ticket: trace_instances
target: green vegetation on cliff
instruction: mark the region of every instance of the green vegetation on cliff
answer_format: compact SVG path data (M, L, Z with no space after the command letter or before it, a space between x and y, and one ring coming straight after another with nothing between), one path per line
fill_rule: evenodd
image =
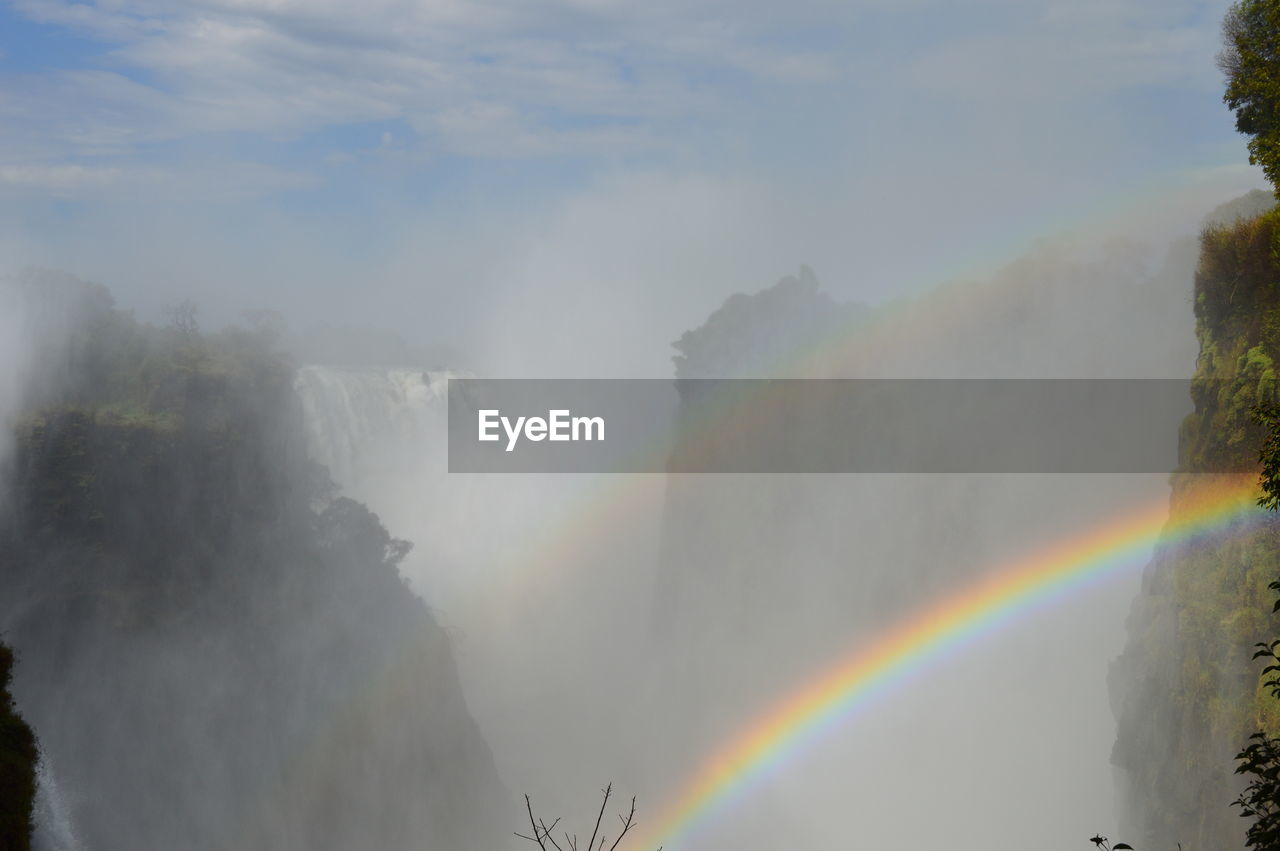
M1273 520L1238 527L1218 542L1158 546L1128 620L1129 642L1111 672L1111 693L1118 720L1118 736L1113 755L1126 796L1125 810L1135 822L1125 829L1139 847L1231 847L1243 844L1245 826L1229 806L1244 785L1233 774L1234 756L1253 731L1280 732L1280 711L1258 680L1251 658L1254 642L1272 632L1269 583L1280 574L1280 526ZM1221 480L1205 471L1229 469L1255 480L1263 430L1251 414L1256 405L1276 400L1275 364L1280 356L1280 211L1210 224L1202 234L1200 263L1195 277L1194 302L1200 353L1191 389L1195 410L1181 425L1179 473L1172 478L1171 521L1175 523L1198 493Z
M270 405L272 397L291 382L292 368L287 357L274 346L280 332L269 323L250 321L247 328L235 326L214 334L200 334L193 305L170 309L170 322L159 326L138 321L130 312L118 310L107 288L60 273L33 271L0 283L9 297L6 302L20 311L26 336L29 414L26 425L40 425L46 415L75 410L102 424L174 431L186 424L196 429L217 428L242 419L248 409Z
M1213 468L1246 471L1255 470L1262 432L1251 413L1255 405L1276 400L1276 363L1280 356L1280 209L1259 216L1205 229L1201 239L1201 260L1195 277L1194 300L1200 354L1191 389L1197 412L1183 426L1184 449L1180 467L1189 473Z
M186 321L155 328L113 308L104 290L72 280L46 282L26 293L35 352L33 406L20 420L5 511L0 517L0 588L21 590L0 596L0 628L23 657L12 688L63 791L77 837L91 848L271 849L278 851L481 847L502 836L483 815L500 808L502 792L489 752L464 703L448 636L397 570L409 544L393 538L362 504L334 496L328 476L305 455L305 432L287 361L254 330L202 335Z

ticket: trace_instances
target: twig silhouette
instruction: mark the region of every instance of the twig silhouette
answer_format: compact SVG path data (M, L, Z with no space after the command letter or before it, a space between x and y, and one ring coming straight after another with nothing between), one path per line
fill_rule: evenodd
M542 851L566 851L551 834L561 819L556 819L549 825L542 819L535 816L530 797L527 793L524 797L532 836L516 831L515 836L537 844ZM609 783L602 792L602 800L589 842L581 851L604 851L608 836L599 831L612 794L612 783ZM623 839L635 826L636 799L633 795L630 804L630 808L625 816L619 813L620 830L607 851L617 851ZM580 851L578 843L578 834L563 833L569 851ZM662 851L661 845L656 851Z

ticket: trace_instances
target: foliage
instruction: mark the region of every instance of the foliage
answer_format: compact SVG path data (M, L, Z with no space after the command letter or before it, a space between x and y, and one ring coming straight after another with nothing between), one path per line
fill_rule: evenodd
M1273 211L1251 219L1237 219L1232 224L1207 227L1201 235L1201 255L1195 278L1195 311L1202 352L1191 388L1197 411L1183 424L1181 469L1188 472L1256 469L1257 448L1264 435L1254 411L1257 405L1276 401L1276 365L1280 352L1280 211Z
M1266 433L1259 451L1259 459L1262 469L1260 480L1263 495L1258 500L1259 505L1272 511L1280 510L1280 404L1270 401L1259 403L1254 409L1254 418L1257 423L1265 427ZM1274 590L1280 590L1276 582L1270 586Z
M38 753L36 739L30 728L16 712L8 689L14 658L12 651L6 645L0 645L0 851L26 851L30 846Z
M678 378L768 377L791 355L830 333L833 329L865 315L865 309L858 305L837 303L820 289L818 280L810 268L802 265L799 277L787 276L772 287L750 295L735 293L698 328L683 334L673 345L678 354L673 358Z
M1246 836L1246 844L1257 851L1273 851L1280 848L1280 739L1258 730L1250 736L1250 742L1236 757L1238 764L1235 772L1249 778L1248 785L1233 805L1239 807L1241 816L1252 820ZM1263 676L1271 675L1264 684L1274 698L1280 698L1280 659L1276 652L1280 647L1280 640L1259 643L1253 658L1267 661ZM1280 580L1269 585L1272 590L1280 592ZM1276 601L1273 610L1280 611L1280 600Z
M1219 66L1226 76L1225 102L1236 114L1236 130L1251 137L1248 146L1251 163L1261 166L1266 177L1276 186L1280 186L1280 3L1275 0L1241 0L1229 8L1223 22L1223 49L1218 58Z
M1126 843L1122 842L1117 842L1113 844L1107 837L1097 834L1089 839L1099 851L1133 851L1132 847Z
M1273 851L1280 848L1280 739L1259 730L1250 736L1249 743L1237 756L1236 772L1249 778L1249 783L1233 805L1239 807L1241 816L1252 820L1246 836L1246 844L1257 851ZM1274 402L1264 402L1253 408L1256 422L1266 427L1266 435L1259 453L1261 467L1260 484L1264 494L1258 500L1258 504L1272 511L1280 510L1280 408ZM1275 700L1280 698L1280 639L1258 643L1253 659L1264 659L1264 686ZM1280 592L1280 581L1273 581L1267 586L1271 591ZM1273 613L1280 612L1280 598L1273 604Z
M1259 302L1271 303L1276 293L1276 272L1280 255L1280 211L1273 210L1256 217L1237 219L1227 224L1207 226L1201 234L1201 254L1195 280L1195 296L1196 318L1216 326L1229 324L1236 330L1247 332L1256 330L1254 323L1260 317L1256 310Z
M1258 851L1271 851L1280 847L1280 800L1276 797L1280 788L1280 740L1257 731L1250 738L1251 743L1237 755L1238 765L1235 773L1251 777L1248 787L1232 805L1240 807L1240 816L1252 819L1246 838L1246 845Z
M1129 619L1127 647L1108 675L1119 727L1112 757L1131 802L1129 836L1148 848L1171 848L1182 839L1192 848L1242 847L1247 827L1234 809L1219 805L1237 797L1247 781L1232 773L1233 758L1256 729L1280 736L1280 704L1261 689L1249 659L1255 641L1268 635L1269 582L1280 575L1280 521L1241 523L1234 533L1192 548L1163 541L1157 550ZM1195 276L1195 308L1200 355L1190 389L1196 408L1181 424L1179 472L1172 479L1171 516L1175 518L1221 481L1218 475L1228 470L1255 477L1268 430L1256 410L1278 402L1274 369L1280 358L1280 217L1274 210L1247 220L1234 209L1215 213L1202 236L1200 263Z
M217 333L200 333L197 307L188 300L164 310L168 324L157 326L138 321L130 312L117 309L107 288L63 274L35 271L0 283L21 314L32 351L26 405L33 411L53 408L86 410L108 424L122 424L166 431L189 425L209 426L235 419L234 408L269 399L291 380L291 364L276 347L281 332L270 320L254 315L247 317L248 328L234 326Z

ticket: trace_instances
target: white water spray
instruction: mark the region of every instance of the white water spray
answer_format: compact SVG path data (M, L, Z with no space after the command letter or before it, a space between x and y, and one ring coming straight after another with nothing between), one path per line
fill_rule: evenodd
M72 819L70 805L51 768L48 757L43 755L37 769L37 791L34 810L35 829L33 839L33 851L81 851L82 845L77 836Z

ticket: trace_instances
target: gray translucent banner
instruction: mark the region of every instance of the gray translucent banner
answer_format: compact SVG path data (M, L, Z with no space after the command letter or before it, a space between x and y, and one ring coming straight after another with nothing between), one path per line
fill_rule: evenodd
M465 473L1168 473L1177 466L1178 425L1193 409L1187 381L1056 379L1020 380L801 380L779 379L574 380L449 379L449 471Z

